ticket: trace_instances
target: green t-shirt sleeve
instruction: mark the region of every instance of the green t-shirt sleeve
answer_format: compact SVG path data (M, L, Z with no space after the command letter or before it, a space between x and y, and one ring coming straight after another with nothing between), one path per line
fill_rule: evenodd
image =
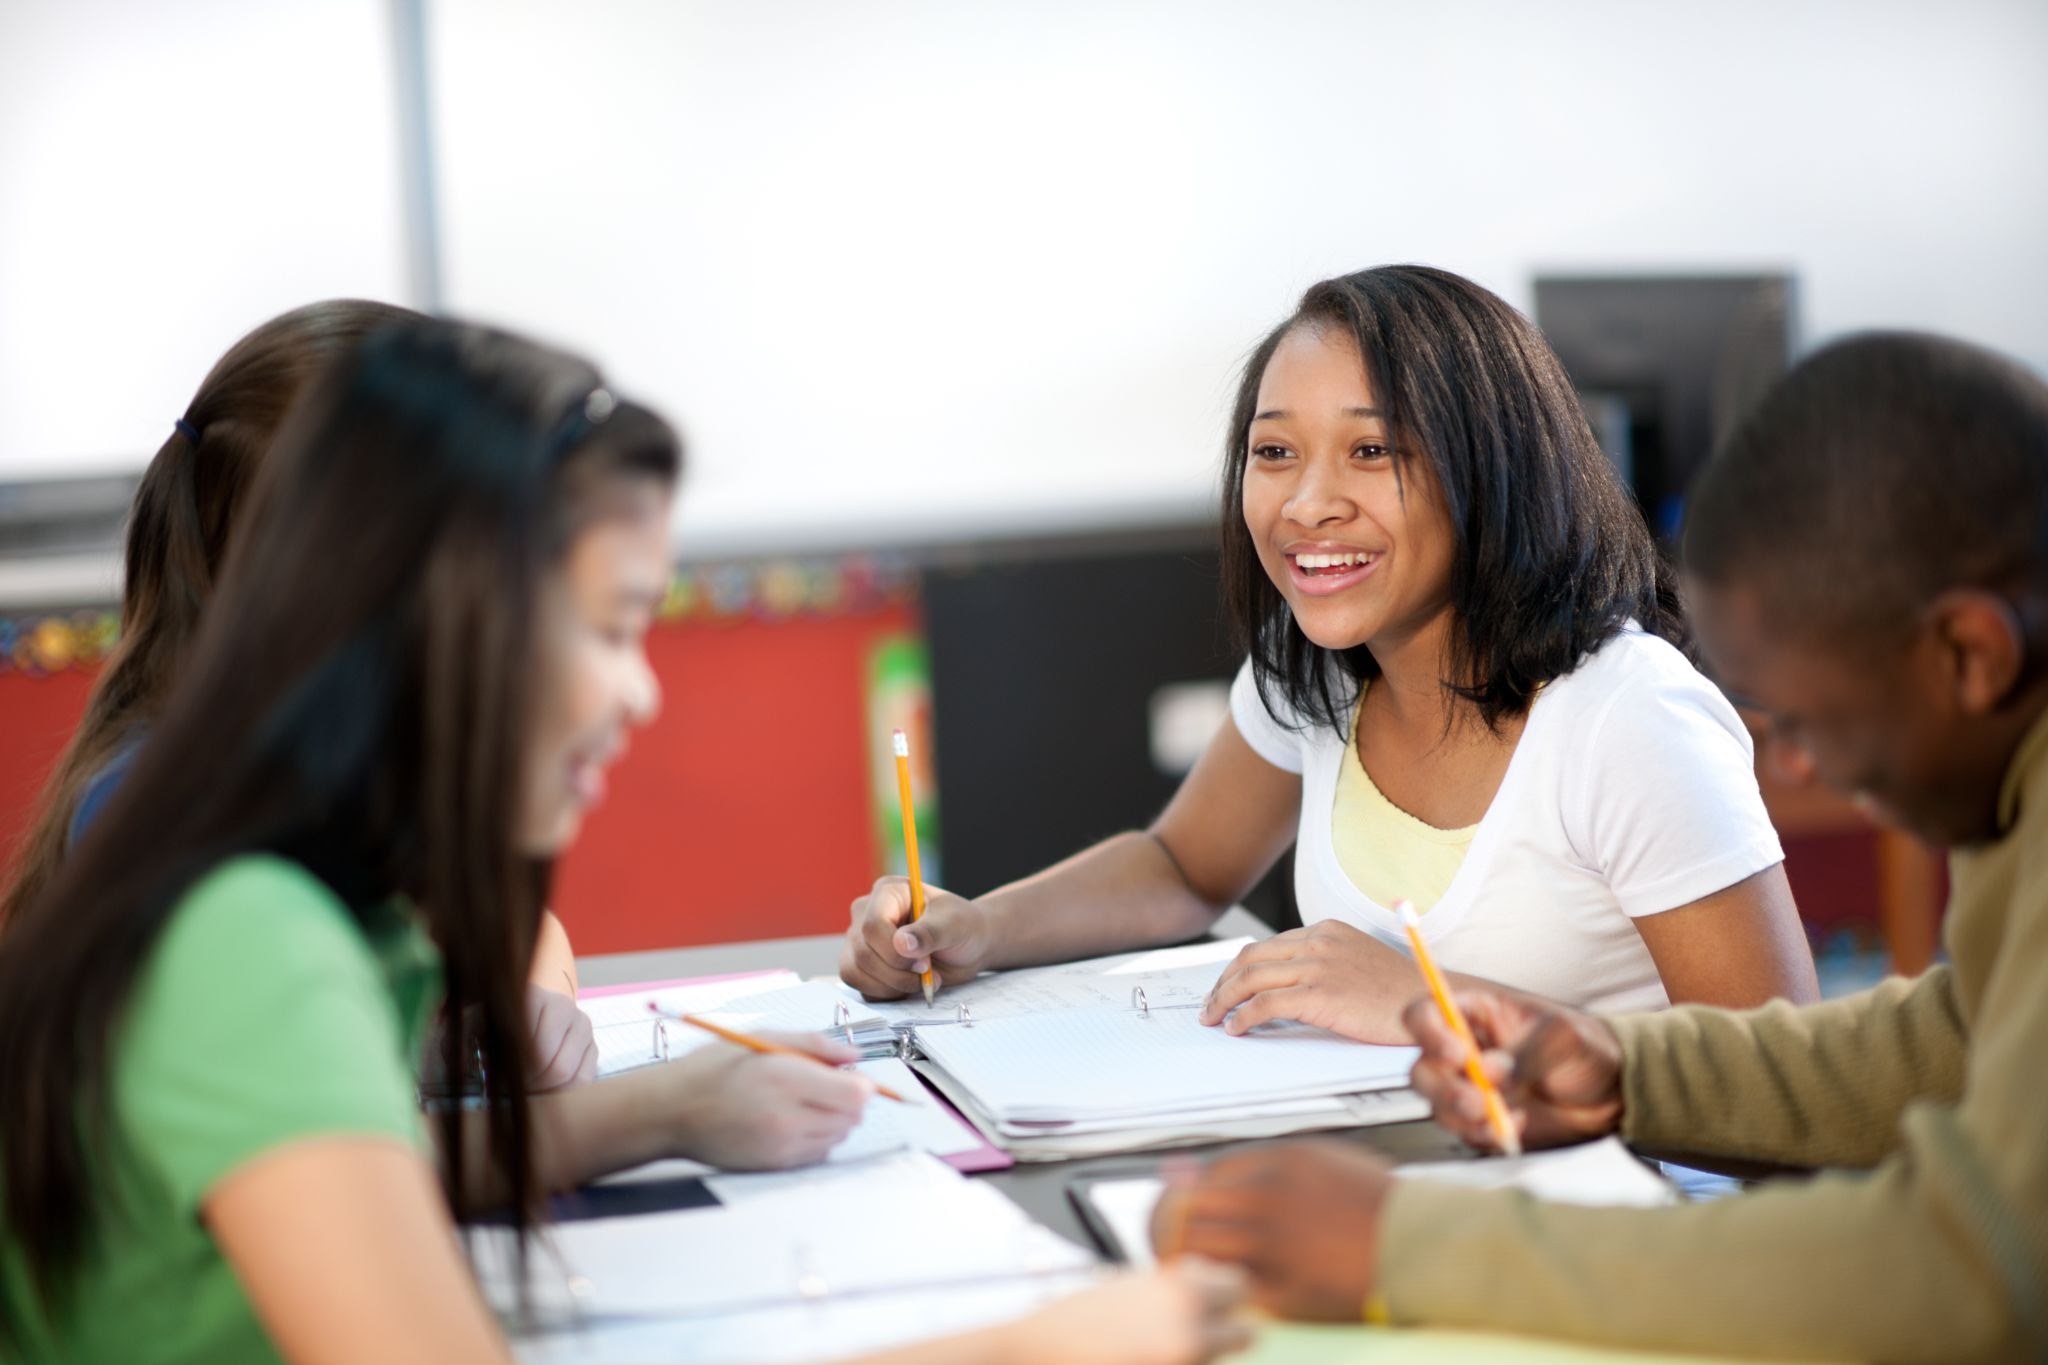
M290 1141L318 1135L384 1135L421 1147L425 1138L405 1026L365 933L337 898L303 868L275 857L242 857L208 874L182 897L145 967L117 1041L116 1098L117 1129L139 1162L153 1169L178 1206L195 1209L215 1181L258 1154Z

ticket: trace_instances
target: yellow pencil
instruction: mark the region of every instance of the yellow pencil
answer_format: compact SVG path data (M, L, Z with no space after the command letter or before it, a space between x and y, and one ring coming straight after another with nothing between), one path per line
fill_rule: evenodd
M671 1012L650 1001L649 1010L663 1018L686 1023L708 1032L728 1042L761 1054L794 1056L838 1069L832 1062L801 1050L748 1035L699 1016ZM900 1103L908 1103L904 1096L877 1082L874 1087L876 1094Z
M910 883L912 923L922 920L926 906L924 888L922 882L912 795L907 738L903 730L893 730L893 748L898 781L908 878ZM920 976L923 995L928 1007L934 1002L937 986L936 971L926 970Z
M1419 919L1412 905L1404 900L1396 904L1416 959L1429 989L1447 1024L1467 1047L1464 1068L1467 1076L1481 1093L1489 1122L1504 1153L1512 1157L1522 1155L1520 1139L1501 1096L1481 1065L1479 1048L1467 1021L1452 996L1421 935Z

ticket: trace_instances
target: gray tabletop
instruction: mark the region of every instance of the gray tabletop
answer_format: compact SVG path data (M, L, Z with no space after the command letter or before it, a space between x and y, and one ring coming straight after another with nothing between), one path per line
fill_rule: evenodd
M581 958L577 964L582 986L590 987L785 967L807 977L836 974L842 935L816 936ZM1139 1154L1025 1165L979 1177L991 1181L1038 1221L1090 1250L1100 1251L1083 1226L1066 1191L1078 1179L1152 1171L1160 1156ZM1321 1139L1354 1143L1381 1152L1395 1161L1452 1159L1472 1155L1469 1149L1429 1122L1410 1122L1318 1134ZM1268 928L1243 910L1233 910L1216 922L1217 937L1267 936ZM1193 1150L1205 1155L1249 1144L1226 1143Z

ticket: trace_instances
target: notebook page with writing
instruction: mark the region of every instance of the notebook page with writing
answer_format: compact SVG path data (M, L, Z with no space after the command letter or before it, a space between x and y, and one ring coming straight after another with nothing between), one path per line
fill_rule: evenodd
M873 1096L865 1106L859 1125L827 1155L827 1162L846 1163L904 1150L919 1150L943 1157L983 1149L983 1139L927 1090L911 1069L897 1057L862 1061L853 1067L877 1083L907 1097L904 1104ZM804 1172L712 1176L707 1182L720 1198L730 1203Z
M1296 1024L1265 1025L1239 1038L1199 1023L1196 1009L1153 1009L1148 1015L1122 1011L1076 1011L918 1029L919 1048L972 1094L981 1107L1004 1126L1126 1116L1139 1117L1243 1103L1342 1094L1403 1086L1418 1053L1416 1048L1368 1046Z
M870 1002L868 1007L893 1024L903 1025L956 1019L959 1006L966 1005L976 1020L1084 1009L1126 1009L1132 1006L1134 988L1142 988L1151 1008L1201 1004L1226 965L1252 940L1238 938L1121 954L1049 966L990 973L965 984L944 986L934 1007L927 1007L920 998L891 1002ZM846 987L851 999L859 996Z
M661 1060L653 1042L654 1020L647 1007L650 1000L673 1012L703 1012L743 997L802 984L794 972L780 971L770 974L740 976L725 979L579 997L578 1006L591 1021L599 1056L600 1077Z
M821 1032L834 1028L838 1009L845 1005L852 1026L880 1025L879 1017L856 1000L850 1001L828 982L803 982L793 973L785 973L786 980L762 978L669 987L647 992L610 995L579 1003L592 1022L599 1053L600 1077L662 1061L662 1038L671 1059L712 1041L712 1035L679 1021L662 1021L648 1009L650 1001L666 1012L699 1014L732 1029L751 1034L765 1030Z

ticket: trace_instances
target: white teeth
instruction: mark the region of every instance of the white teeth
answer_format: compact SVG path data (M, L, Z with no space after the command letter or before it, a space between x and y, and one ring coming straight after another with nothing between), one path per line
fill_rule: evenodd
M1366 553L1353 552L1340 554L1303 554L1295 556L1298 566L1304 569L1319 569L1356 566L1370 563L1376 556Z

